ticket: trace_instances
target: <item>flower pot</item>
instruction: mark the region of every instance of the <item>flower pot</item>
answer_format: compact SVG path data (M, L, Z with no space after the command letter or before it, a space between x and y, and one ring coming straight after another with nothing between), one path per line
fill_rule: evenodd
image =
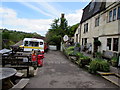
M115 67L117 66L117 62L111 62L112 66Z

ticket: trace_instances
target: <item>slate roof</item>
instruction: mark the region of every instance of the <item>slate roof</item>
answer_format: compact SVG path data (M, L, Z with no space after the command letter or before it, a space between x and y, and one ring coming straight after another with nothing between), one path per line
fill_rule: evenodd
M104 10L105 10L105 8L106 2L91 2L83 9L83 13L82 18L80 22L81 23L82 23L89 19L100 12Z

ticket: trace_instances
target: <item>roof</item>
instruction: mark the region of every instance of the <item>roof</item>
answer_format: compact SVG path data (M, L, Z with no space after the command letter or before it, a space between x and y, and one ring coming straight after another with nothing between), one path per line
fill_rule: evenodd
M42 39L30 38L24 38L23 42L24 41L26 40L29 41L44 41Z
M7 53L12 51L9 49L3 49L1 50L0 51L1 54Z
M100 12L104 10L105 10L105 8L106 2L91 2L83 9L83 13L82 18L80 23L82 23L89 19Z

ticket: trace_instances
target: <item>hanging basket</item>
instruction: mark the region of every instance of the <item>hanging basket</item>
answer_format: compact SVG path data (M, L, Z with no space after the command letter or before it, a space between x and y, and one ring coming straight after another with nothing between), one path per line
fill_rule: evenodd
M94 45L97 46L101 46L101 42L99 40L95 40L97 41L94 41Z

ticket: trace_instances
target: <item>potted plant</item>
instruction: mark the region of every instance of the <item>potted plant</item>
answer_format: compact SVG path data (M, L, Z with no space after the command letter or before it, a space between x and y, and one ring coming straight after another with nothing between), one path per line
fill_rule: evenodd
M111 62L112 66L116 67L117 66L117 62L118 58L116 57L112 57Z
M80 67L84 67L85 65L89 65L89 64L91 60L88 56L84 56L79 58L80 60L79 65Z
M94 45L99 46L101 46L101 42L99 40L95 40L94 43Z

